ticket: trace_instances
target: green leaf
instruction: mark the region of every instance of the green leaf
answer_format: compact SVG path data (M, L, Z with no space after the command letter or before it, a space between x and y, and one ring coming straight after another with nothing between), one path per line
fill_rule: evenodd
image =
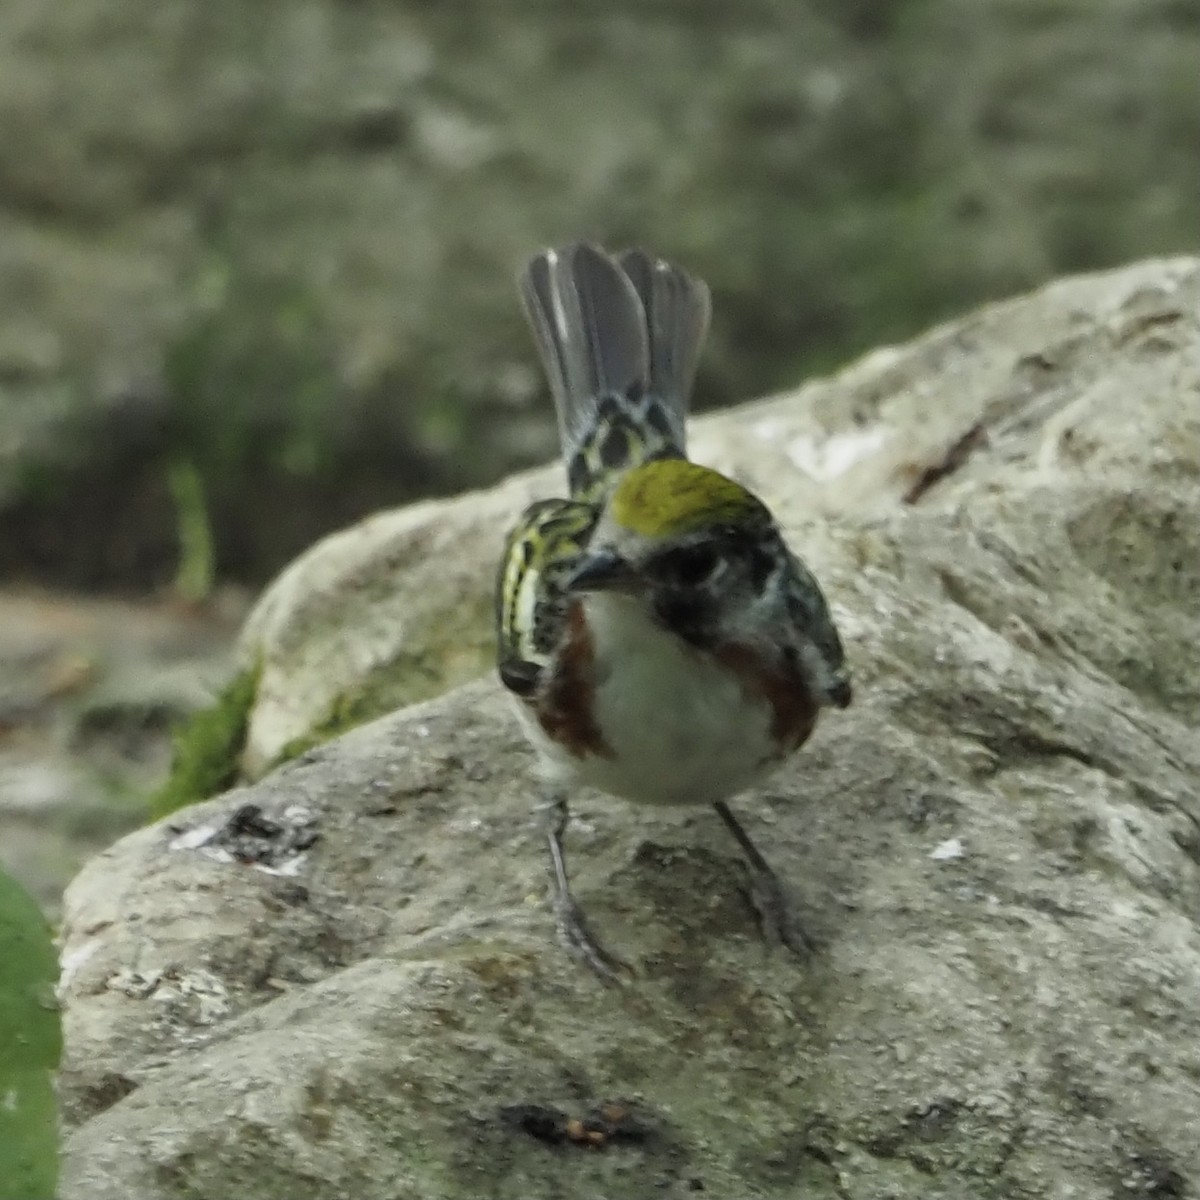
M53 993L59 970L48 926L38 906L17 883L0 871L0 1200L53 1200L56 1188L58 1132L53 1076L61 1051L61 1024Z

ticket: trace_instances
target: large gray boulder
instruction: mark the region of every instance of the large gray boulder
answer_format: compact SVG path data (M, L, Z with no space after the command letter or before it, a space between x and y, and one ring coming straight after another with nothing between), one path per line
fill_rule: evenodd
M702 424L696 451L760 488L826 586L850 649L857 703L824 722L806 750L739 807L797 893L821 947L803 962L761 944L737 852L709 813L642 812L595 795L580 796L571 832L580 898L636 980L607 989L556 944L532 805L531 758L492 679L469 683L352 731L246 786L130 836L90 864L67 892L63 932L67 1138L62 1200L539 1197L1005 1198L1184 1197L1200 1189L1200 738L1200 261L1185 258L1067 281L944 327L908 347L879 351L837 378ZM383 521L379 556L325 547L307 560L352 566L358 594L403 607L406 578L433 586L411 539L414 525L491 528L454 559L447 595L467 596L467 557L484 557L521 494L552 485L538 477ZM314 641L356 650L361 606L342 635L332 633L337 569L313 578ZM268 759L287 720L259 716ZM296 636L294 688L316 687ZM365 622L359 663L374 662L378 623ZM402 561L381 551L408 537Z

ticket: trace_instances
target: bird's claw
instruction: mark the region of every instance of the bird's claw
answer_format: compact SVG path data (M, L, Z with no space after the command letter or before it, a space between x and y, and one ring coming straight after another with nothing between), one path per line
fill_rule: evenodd
M633 974L632 967L606 950L591 931L582 910L572 896L559 894L555 901L555 911L560 931L571 953L588 967L605 982L611 984L626 982Z
M798 919L791 898L775 873L754 872L750 890L750 898L758 915L763 937L774 945L783 947L800 957L806 957L816 952L817 946Z

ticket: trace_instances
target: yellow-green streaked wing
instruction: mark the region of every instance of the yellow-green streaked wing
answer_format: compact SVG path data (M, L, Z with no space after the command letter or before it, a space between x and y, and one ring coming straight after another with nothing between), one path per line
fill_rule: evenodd
M524 513L509 536L499 571L496 592L496 610L499 666L504 683L517 692L530 685L556 645L565 617L566 603L565 580L589 538L597 516L594 507L571 500L555 499L535 502Z

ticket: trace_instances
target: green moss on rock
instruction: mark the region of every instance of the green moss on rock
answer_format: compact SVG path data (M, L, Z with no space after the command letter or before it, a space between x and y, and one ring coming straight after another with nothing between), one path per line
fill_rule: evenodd
M173 737L174 756L169 778L150 801L151 817L156 820L187 806L219 793L237 782L240 758L260 674L260 667L256 665L241 672L226 686L213 705L194 714L181 725Z
M335 737L389 710L385 707L375 711L371 703L371 692L346 692L336 698L326 716L305 733L290 740L279 753L272 766L278 766L293 759Z
M286 762L362 724L404 707L430 699L483 674L494 662L494 639L489 625L484 631L481 623L480 637L466 640L450 655L442 654L442 648L429 648L410 654L403 654L386 666L377 669L358 686L346 690L335 697L324 716L307 731L288 742L273 761L273 766Z

